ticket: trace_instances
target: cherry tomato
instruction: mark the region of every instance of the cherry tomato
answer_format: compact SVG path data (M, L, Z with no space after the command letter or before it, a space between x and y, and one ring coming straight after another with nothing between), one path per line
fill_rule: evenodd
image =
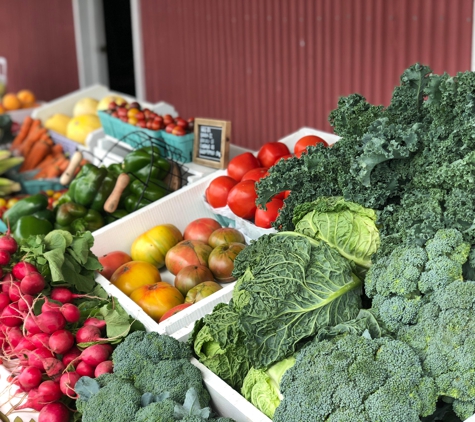
M262 178L266 176L268 173L268 168L264 167L258 167L260 168L256 168L249 171L242 177L241 181L250 180L258 181Z
M281 142L268 142L261 147L258 153L257 157L258 159L264 167L269 167L273 165L280 157L290 154L290 150L288 149L287 145Z
M228 176L229 176L239 182L243 179L242 178L248 171L262 166L257 158L250 152L246 152L236 156L230 160L227 169Z
M280 208L284 205L282 200L274 197L271 201L266 204L266 210L260 208L256 208L254 222L256 226L263 228L271 228L273 223L278 216Z
M238 182L234 179L228 176L222 175L224 176L219 176L211 181L205 193L206 199L209 204L214 208L218 208L226 206L229 192Z
M230 190L228 197L228 205L233 213L242 218L252 220L255 214L256 206L255 202L257 198L257 194L255 188L255 180L246 180L238 183Z
M301 154L305 152L306 154L307 147L310 146L314 146L318 144L323 142L324 146L328 146L327 142L325 140L318 136L314 135L307 135L298 140L294 147L294 152L296 156L300 158Z

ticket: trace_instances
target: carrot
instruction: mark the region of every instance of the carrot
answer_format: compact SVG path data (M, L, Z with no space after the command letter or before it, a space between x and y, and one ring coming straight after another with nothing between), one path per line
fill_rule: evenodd
M57 165L61 172L62 173L66 170L69 164L70 160L66 158L63 159L65 160L60 161Z
M64 153L63 146L60 144L54 144L51 151L53 156L60 155Z
M38 141L46 132L47 134L47 129L41 127L34 129L30 130L30 131L27 137L24 141L19 148L21 155L26 156L31 149L34 143Z
M38 164L49 154L51 153L52 141L48 142L48 139L41 138L39 141L35 142L31 149L29 153L25 158L20 168L20 172L31 170L35 169Z
M57 178L59 177L61 173L59 169L56 165L52 165L46 167L38 172L34 177L34 179L44 179Z
M51 153L44 157L44 158L36 167L36 169L40 169L39 170L45 167L54 163L55 158Z
M12 151L17 150L26 138L34 122L36 121L35 126L39 125L40 121L39 119L34 120L30 117L32 116L26 116L21 126L19 131L12 142L10 149Z

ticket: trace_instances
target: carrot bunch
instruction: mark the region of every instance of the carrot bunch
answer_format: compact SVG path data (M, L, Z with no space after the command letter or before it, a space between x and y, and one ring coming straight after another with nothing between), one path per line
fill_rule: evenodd
M24 160L19 170L20 173L33 170L39 170L33 179L58 178L65 171L69 163L69 158L65 155L62 145L54 143L49 134L48 130L42 126L40 119L34 119L28 115L24 120L17 135L12 142L10 149L14 155L23 156ZM83 160L80 165L76 170L79 171L80 167L88 161Z

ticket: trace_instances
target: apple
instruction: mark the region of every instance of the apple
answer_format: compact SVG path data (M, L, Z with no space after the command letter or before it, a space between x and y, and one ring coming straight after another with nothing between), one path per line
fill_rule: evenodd
M139 110L135 115L135 118L138 120L143 120L145 119L145 115L144 112Z
M117 118L119 118L118 112L115 110L113 112L112 110L111 116Z
M138 102L134 101L135 102L130 103L130 108L136 108L140 110L141 108L140 104Z
M119 117L121 121L128 123L128 117L126 116L121 116Z
M152 121L150 127L151 125L150 129L153 130L160 130L160 124L158 122L154 121Z
M113 110L117 108L118 105L117 104L115 101L111 101L108 106L109 111L110 110Z
M172 133L172 132L176 125L175 123L170 123L166 125L165 130L168 133Z
M141 128L146 128L146 124L145 120L138 120L136 124L136 126L140 127Z
M159 115L154 113L153 118L154 120L160 122L158 123L164 124L164 119L163 117Z
M128 111L127 107L121 106L117 108L117 112L119 117L123 117L123 116L127 117Z
M188 122L184 119L180 117L177 117L175 120L176 124L181 127L185 129L189 128L188 127Z

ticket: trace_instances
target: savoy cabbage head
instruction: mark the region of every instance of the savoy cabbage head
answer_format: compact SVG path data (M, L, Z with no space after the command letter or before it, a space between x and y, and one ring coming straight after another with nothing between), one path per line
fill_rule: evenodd
M294 232L283 232L275 234L262 236L241 252L236 259L233 274L238 277L233 293L232 305L237 313L239 328L244 332L248 358L256 369L267 367L294 353L300 342L314 335L323 327L336 325L356 317L361 307L361 280L352 272L352 263L341 255L338 250L319 240Z

